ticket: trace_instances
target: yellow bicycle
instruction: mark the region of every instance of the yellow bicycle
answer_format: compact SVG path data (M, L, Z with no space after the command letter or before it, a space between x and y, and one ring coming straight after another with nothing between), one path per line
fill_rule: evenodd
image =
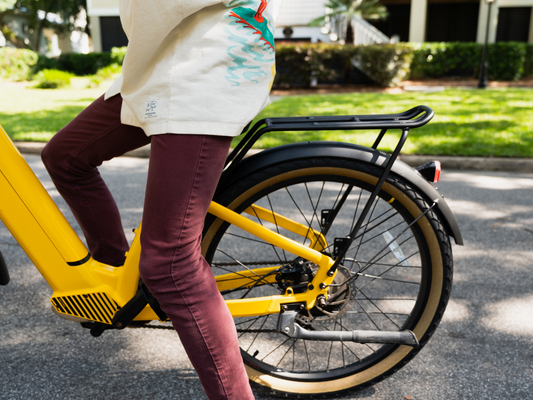
M443 314L451 291L453 262L449 236L462 245L462 237L452 212L431 182L437 181L440 168L437 161L414 169L396 159L410 130L426 124L433 116L433 111L424 105L399 114L320 117L269 118L257 122L230 155L205 222L202 246L204 256L211 265L219 288L235 320L244 362L250 379L274 392L290 397L330 395L372 384L394 373L416 355L434 332ZM115 268L95 261L0 126L0 217L53 290L52 308L58 316L79 322L96 337L107 331L167 319L140 279L138 269L140 251L139 226L124 265ZM309 142L278 147L244 158L260 135L274 131L327 130L379 130L377 138L372 148L340 142ZM382 138L390 130L401 130L401 136L393 153L389 155L377 150ZM0 252L0 285L9 283L8 271Z

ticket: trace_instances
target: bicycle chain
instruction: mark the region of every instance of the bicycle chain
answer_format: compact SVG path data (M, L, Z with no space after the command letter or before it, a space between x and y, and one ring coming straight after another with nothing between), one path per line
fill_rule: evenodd
M237 329L238 334L239 333L278 333L280 332L274 329L267 330L251 329ZM143 326L136 326L135 328L153 329L166 330L174 330L174 328L170 326L145 325L141 325Z
M255 261L249 262L243 261L243 262L239 264L234 262L218 262L211 265L213 267L227 267L232 266L253 265L275 265L280 264L280 263L279 259L278 261Z

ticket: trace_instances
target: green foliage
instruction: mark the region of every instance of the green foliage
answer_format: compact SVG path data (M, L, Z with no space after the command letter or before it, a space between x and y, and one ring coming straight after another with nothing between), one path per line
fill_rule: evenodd
M58 69L70 72L78 76L93 75L101 68L110 65L112 61L111 53L90 53L88 54L72 53L61 54L58 59Z
M379 0L328 0L325 5L327 11L326 14L313 20L308 24L311 26L323 26L327 23L334 27L338 27L345 26L345 32L338 32L340 39L345 41L348 44L354 44L354 36L352 20L357 17L369 20L381 20L387 18L388 14L386 7L378 3Z
M354 46L342 46L334 44L327 44L297 43L295 44L278 44L276 47L276 68L277 72L275 84L280 86L293 85L309 87L313 79L322 80L327 80L335 78L340 72L333 67L335 66L343 68L350 65L350 56Z
M459 76L478 77L484 45L476 43L456 42L452 43L434 43L410 44L415 52L411 68L411 78L415 79L448 76ZM533 45L519 42L499 42L488 45L488 71L490 80L497 80L510 81L533 75Z
M409 137L402 151L405 154L424 154L466 156L523 157L533 158L533 90L512 88L502 90L452 89L434 93L412 92L398 94L376 93L356 93L302 96L287 96L269 105L255 120L270 117L278 117L320 115L353 115L395 113L407 110L418 104L425 104L435 110L435 116L432 121L423 127L410 130ZM369 146L373 144L378 131L317 131L277 132L263 136L256 145L257 148L267 148L284 144L319 140L344 141ZM379 148L385 151L392 151L400 135L400 130L390 130L385 136Z
M111 50L111 58L113 63L116 64L122 65L126 54L127 47L126 46L118 48L114 46Z
M276 55L277 70L276 85L309 86L313 77L323 81L336 79L343 75L347 76L354 63L363 72L379 85L385 87L398 85L401 80L407 78L416 79L450 77L477 77L482 57L483 45L476 43L454 42L452 43L408 43L386 44L364 46L300 43L282 44L277 46ZM500 42L488 45L489 79L506 81L519 79L533 75L533 44L513 42Z
M56 69L73 73L78 76L94 76L101 69L115 64L122 65L126 50L126 46L122 48L113 48L111 52L93 53L86 54L76 53L68 53L62 54L58 57L54 58L49 58L41 54L38 61L33 67L32 73L35 74L44 69ZM116 69L116 65L110 70Z
M409 44L413 51L413 58L411 66L411 78L415 79L440 77L447 76L474 76L478 71L481 60L483 46L477 43L455 42L450 43L417 43Z
M86 0L0 0L0 12L23 15L27 18L26 22L30 35L28 36L29 42L26 43L25 38L18 36L8 29L6 20L0 17L0 30L10 32L6 39L13 43L18 47L27 46L38 52L40 51L41 40L43 29L50 28L60 33L74 29L74 22L79 13L84 9L87 9ZM61 18L52 22L46 17L50 14L55 14Z
M34 87L44 89L52 89L61 88L65 87L70 86L70 79L75 76L70 73L64 71L56 70L48 70L46 69L39 72L36 77L38 84Z
M122 73L122 67L119 63L115 63L98 70L96 74L90 77L89 87L93 88L98 86L105 80L109 80L118 78Z
M526 53L524 67L524 75L525 77L529 77L533 76L533 45L529 43L526 47Z
M313 79L320 81L329 81L348 76L355 62L358 68L378 84L387 87L397 85L408 72L412 53L411 49L405 45L381 45L363 46L328 44L297 43L277 45L276 50L276 64L277 74L275 84L279 86L304 86L308 87Z
M510 88L502 90L463 90L451 89L435 93L411 92L399 94L375 93L353 93L330 95L288 96L269 105L255 120L270 117L321 115L353 115L402 112L418 104L426 104L435 110L436 114L433 120L424 127L411 130L403 154L428 154L470 156L533 157L533 90ZM50 91L38 90L17 85L9 85L1 88L0 105L0 122L13 140L47 141L102 93L102 89L61 89ZM256 148L266 148L282 144L314 140L344 141L371 146L376 137L377 131L300 131L267 134L256 144ZM392 150L400 131L390 130L384 137L379 149Z
M488 53L488 66L489 79L495 79L509 81L518 80L524 76L526 62L527 48L528 47L526 43L514 42L499 42L490 45Z
M0 48L0 78L3 78L13 80L26 80L30 74L32 67L38 62L38 54L28 49L15 49L6 47L4 48Z
M37 63L32 67L32 75L34 75L41 71L45 69L59 69L57 58L51 58L41 54L39 54Z
M2 12L13 7L16 2L16 0L0 0L0 12Z
M354 56L354 62L357 67L375 82L382 87L389 87L398 86L403 79L408 75L411 62L413 57L412 50L407 46L403 44L379 44L381 45L358 46Z
M74 77L71 87L64 89L47 90L35 89L30 86L20 85L5 85L0 87L0 123L13 140L28 141L48 141L52 136L66 125L88 106L95 99L101 96L102 88L88 89L80 87L76 89L78 83ZM81 83L85 78L79 78Z

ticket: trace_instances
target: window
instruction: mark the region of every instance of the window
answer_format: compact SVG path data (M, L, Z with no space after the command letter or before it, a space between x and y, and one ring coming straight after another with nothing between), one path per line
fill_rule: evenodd
M389 37L395 35L399 36L400 41L409 42L409 27L411 4L393 4L379 3L386 6L389 14L388 19L381 21L368 21L379 30Z
M471 42L475 42L477 37L477 26L479 11L479 2L473 3L430 3L428 5L428 11L426 37L426 41L431 42L449 42L454 41Z
M496 37L496 41L514 41L527 42L529 37L530 23L532 8L530 7L507 7L499 9L498 22Z
M128 45L128 40L126 35L122 28L120 17L100 17L100 23L102 43L102 51L106 52L110 51L114 47L120 47Z

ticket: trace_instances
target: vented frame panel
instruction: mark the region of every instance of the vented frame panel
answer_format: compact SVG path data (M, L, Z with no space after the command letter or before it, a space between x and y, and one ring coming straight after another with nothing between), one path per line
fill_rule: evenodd
M117 303L104 293L91 293L78 295L53 297L51 300L53 307L60 313L107 324L111 324L114 315L119 308Z

